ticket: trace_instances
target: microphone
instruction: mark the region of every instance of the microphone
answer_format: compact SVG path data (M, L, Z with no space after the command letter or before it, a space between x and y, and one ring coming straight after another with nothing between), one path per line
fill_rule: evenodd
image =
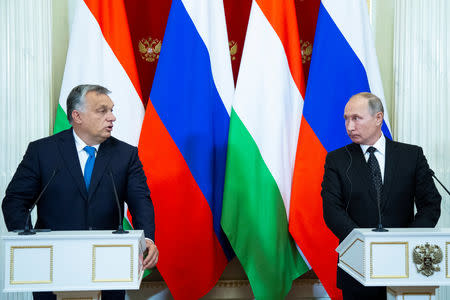
M119 199L117 193L116 187L113 176L112 172L109 168L109 172L111 180L113 187L115 198L116 203L118 208L119 220L118 228L117 230L112 232L114 234L126 234L130 232L125 230L124 231L122 222L123 218L122 217L120 204Z
M32 235L37 233L35 232L47 232L51 230L49 229L31 229L30 221L31 219L31 213L34 208L37 204L46 190L56 174L60 170L57 168L55 168L50 178L47 183L42 190L31 207L28 212L24 230L23 231L19 231L18 235Z
M381 200L380 202L381 194L380 196L378 192L377 194L377 199L378 213L378 217L379 221L377 227L373 229L372 230L372 231L377 232L385 232L389 231L387 229L383 227L382 222L381 211L380 204Z
M442 183L435 175L434 171L430 169L430 173L433 178L436 179L436 180L443 188L447 193L448 194L450 195L450 192L449 191Z

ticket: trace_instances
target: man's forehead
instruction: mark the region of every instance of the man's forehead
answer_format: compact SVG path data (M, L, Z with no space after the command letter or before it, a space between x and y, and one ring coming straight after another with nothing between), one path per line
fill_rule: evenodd
M93 104L91 105L100 106L114 106L114 104L113 102L108 95L95 92L96 91L91 91L86 94L86 98L87 102Z
M367 99L360 96L355 96L351 98L350 99L346 105L345 108L345 110L350 109L363 109L368 108L368 103Z

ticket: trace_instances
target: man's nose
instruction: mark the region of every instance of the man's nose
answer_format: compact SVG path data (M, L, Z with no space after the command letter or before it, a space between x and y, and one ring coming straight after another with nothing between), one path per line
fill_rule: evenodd
M354 122L353 122L350 120L349 119L346 123L346 126L348 131L352 131L354 128Z
M110 121L114 122L116 119L115 114L114 116L113 112L109 112L107 120Z

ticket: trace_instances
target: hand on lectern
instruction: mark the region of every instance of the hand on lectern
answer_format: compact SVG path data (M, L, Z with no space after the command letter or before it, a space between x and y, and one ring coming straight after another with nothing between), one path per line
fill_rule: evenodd
M144 269L150 269L156 266L157 262L158 262L159 252L156 245L155 244L152 240L148 239L145 239L146 243L147 255L143 261L143 265Z

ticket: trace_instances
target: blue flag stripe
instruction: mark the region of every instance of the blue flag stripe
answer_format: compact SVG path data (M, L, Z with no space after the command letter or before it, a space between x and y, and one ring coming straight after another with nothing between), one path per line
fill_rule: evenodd
M363 65L321 2L320 6L310 70L303 113L306 119L328 153L351 142L346 132L343 116L345 105L350 97L357 93L370 90L366 72ZM384 123L383 132L388 138L392 136Z
M196 29L184 6L180 0L173 0L164 38L161 52L150 97L153 104L158 114L184 158L191 172L208 203L213 215L214 229L228 259L232 257L233 253L220 225L228 134L229 116L216 88L213 78L208 50Z

